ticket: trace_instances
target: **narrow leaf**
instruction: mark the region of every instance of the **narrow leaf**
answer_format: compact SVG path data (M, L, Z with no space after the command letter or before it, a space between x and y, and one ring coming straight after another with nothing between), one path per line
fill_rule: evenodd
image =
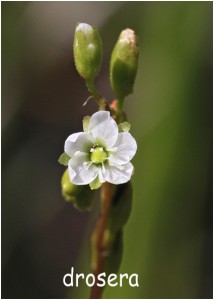
M112 203L109 216L108 224L108 228L113 232L117 232L121 230L125 225L127 222L131 212L132 204L132 190L131 183L129 182L127 183L116 186L115 194L114 194Z
M110 250L106 257L105 262L104 269L108 277L109 274L116 274L119 270L122 259L123 253L123 234L122 230L116 234L114 242L111 249Z

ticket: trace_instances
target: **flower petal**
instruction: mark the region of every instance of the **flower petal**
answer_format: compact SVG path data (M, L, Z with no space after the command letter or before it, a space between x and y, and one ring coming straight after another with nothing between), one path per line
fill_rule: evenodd
M71 135L67 138L65 142L64 151L71 157L73 156L76 151L85 152L89 152L91 146L92 148L93 144L93 136L89 133L80 132Z
M104 176L105 181L109 182L113 184L122 184L128 182L131 178L133 171L133 166L130 162L122 166L114 166L110 165L105 167L105 169L102 169L103 173L103 178Z
M68 167L69 175L71 182L77 185L84 185L88 184L94 180L98 174L99 170L99 168L95 165L90 163L87 154L82 152L76 152L74 156L69 160Z
M110 165L114 165L114 164L118 165L122 165L127 163L132 159L136 152L137 148L137 144L135 140L130 133L126 132L122 133L120 133L118 134L118 138L114 146L114 148L118 148L114 152L113 151L109 157L109 161Z
M116 123L108 111L97 111L99 112L94 113L91 117L88 129L96 140L97 141L103 142L106 146L110 147L114 145L117 139L118 135L118 127Z

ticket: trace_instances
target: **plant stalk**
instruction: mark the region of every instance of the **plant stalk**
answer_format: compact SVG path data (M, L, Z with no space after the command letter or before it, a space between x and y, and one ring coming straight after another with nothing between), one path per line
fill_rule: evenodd
M107 182L104 182L101 188L101 209L99 218L97 222L91 238L92 246L92 270L95 276L95 283L91 289L90 299L101 299L103 290L102 287L97 286L98 279L98 275L104 272L104 266L105 258L108 253L108 244L105 243L105 231L107 227L107 224L112 198L113 185Z

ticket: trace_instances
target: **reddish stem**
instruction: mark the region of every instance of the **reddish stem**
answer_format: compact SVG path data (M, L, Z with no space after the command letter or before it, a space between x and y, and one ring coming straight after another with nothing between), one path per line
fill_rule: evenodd
M102 295L102 287L97 286L98 279L98 275L103 272L104 268L104 262L107 250L105 245L104 244L104 235L107 223L112 197L112 184L111 184L107 182L102 185L101 192L101 210L100 215L95 227L94 231L92 235L92 245L95 249L94 250L96 253L96 260L94 266L93 272L96 278L95 283L92 287L91 289L91 293L90 298L93 299L100 299Z

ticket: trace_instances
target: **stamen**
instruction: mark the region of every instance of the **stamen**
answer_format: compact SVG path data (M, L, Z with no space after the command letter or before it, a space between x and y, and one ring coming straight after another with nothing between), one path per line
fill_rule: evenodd
M106 169L104 163L102 163L102 168L104 175L106 173Z
M102 170L100 167L99 172L99 181L102 183L106 182L105 181L103 177Z
M118 147L114 147L112 148L108 148L107 151L110 152L116 152L118 149Z
M88 170L92 163L93 162L84 162L83 165L86 171L87 170Z

